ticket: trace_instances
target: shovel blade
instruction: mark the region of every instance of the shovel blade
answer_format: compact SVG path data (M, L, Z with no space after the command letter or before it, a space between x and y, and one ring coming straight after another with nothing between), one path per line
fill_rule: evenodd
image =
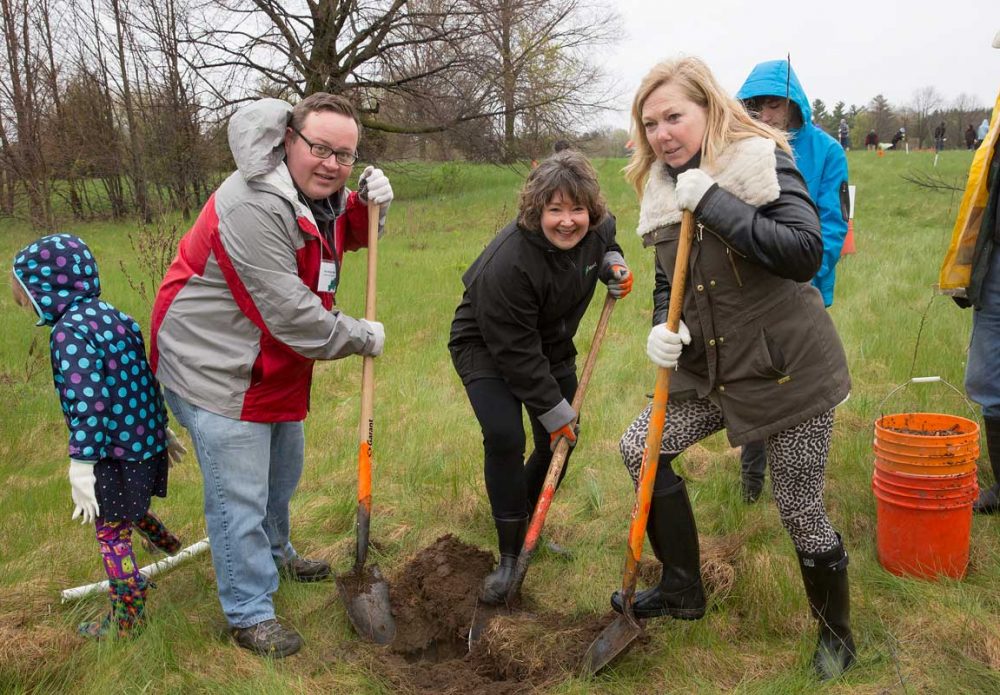
M586 676L595 674L607 665L625 650L638 637L643 633L641 625L630 620L625 615L619 615L612 623L601 632L588 649L582 661L581 673Z
M396 626L391 610L388 585L376 565L367 567L355 568L350 572L337 578L338 591L345 606L349 620L359 636L369 641L382 645L390 644L396 635Z

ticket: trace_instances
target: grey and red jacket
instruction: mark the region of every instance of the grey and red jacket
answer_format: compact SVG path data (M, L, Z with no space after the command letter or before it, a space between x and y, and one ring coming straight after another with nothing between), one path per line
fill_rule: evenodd
M513 394L551 433L571 420L576 414L562 395L557 380L574 372L576 350L572 339L592 298L598 278L607 283L613 265L625 265L616 237L616 219L609 213L604 220L593 226L574 249L558 250L539 232L525 230L514 222L503 228L463 275L465 292L453 319L448 346L456 369L464 384L479 378L503 378Z
M327 201L337 219L322 231L308 205L300 198L284 162L283 138L292 106L277 99L263 99L239 110L229 121L229 143L237 168L208 200L191 229L185 234L155 298L151 327L151 365L161 383L192 404L225 417L256 422L299 421L306 417L314 361L354 355L368 348L375 337L363 322L341 313L335 306L335 293L318 290L321 261L335 262L339 271L344 252L367 246L367 209L355 193L344 188Z

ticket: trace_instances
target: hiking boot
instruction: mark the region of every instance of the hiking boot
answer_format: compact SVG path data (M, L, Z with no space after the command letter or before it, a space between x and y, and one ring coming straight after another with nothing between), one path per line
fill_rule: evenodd
M276 619L269 619L248 627L240 628L233 628L231 632L234 640L238 646L260 655L277 658L282 658L293 654L299 651L302 645L302 640L298 633L281 625Z
M286 576L296 581L303 582L315 582L325 580L331 578L331 569L329 564L323 561L315 560L311 560L297 555L296 557L280 566L280 572Z

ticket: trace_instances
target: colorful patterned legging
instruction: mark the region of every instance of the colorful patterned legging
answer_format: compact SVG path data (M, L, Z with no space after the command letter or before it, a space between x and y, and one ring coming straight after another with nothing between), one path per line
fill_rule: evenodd
M819 554L839 545L839 539L826 513L823 500L825 470L832 434L834 410L830 410L806 421L770 436L766 441L767 462L770 467L774 498L782 522L799 553ZM685 401L669 401L661 446L662 453L679 454L695 443L726 427L721 410L709 398ZM619 442L624 464L633 480L637 484L651 411L650 405L629 426ZM669 470L658 470L657 479L674 474Z
M96 519L96 534L105 570L109 579L125 579L138 577L139 573L132 545L132 533L133 527L148 540L151 544L169 554L174 554L180 550L182 544L164 525L155 515L148 511L141 519L133 523L127 520L112 521L101 518Z

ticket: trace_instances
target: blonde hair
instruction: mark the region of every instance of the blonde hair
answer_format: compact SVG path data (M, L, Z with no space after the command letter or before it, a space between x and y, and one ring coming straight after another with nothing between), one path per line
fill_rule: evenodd
M635 189L641 200L647 177L656 157L645 135L642 116L643 105L653 91L666 84L675 84L687 99L706 110L706 129L701 145L701 164L712 164L725 147L734 141L759 136L773 140L781 149L790 154L791 149L784 133L752 118L742 103L729 95L722 89L706 64L698 57L680 57L661 62L654 66L643 79L632 102L632 137L635 147L629 163L624 170L626 179Z

